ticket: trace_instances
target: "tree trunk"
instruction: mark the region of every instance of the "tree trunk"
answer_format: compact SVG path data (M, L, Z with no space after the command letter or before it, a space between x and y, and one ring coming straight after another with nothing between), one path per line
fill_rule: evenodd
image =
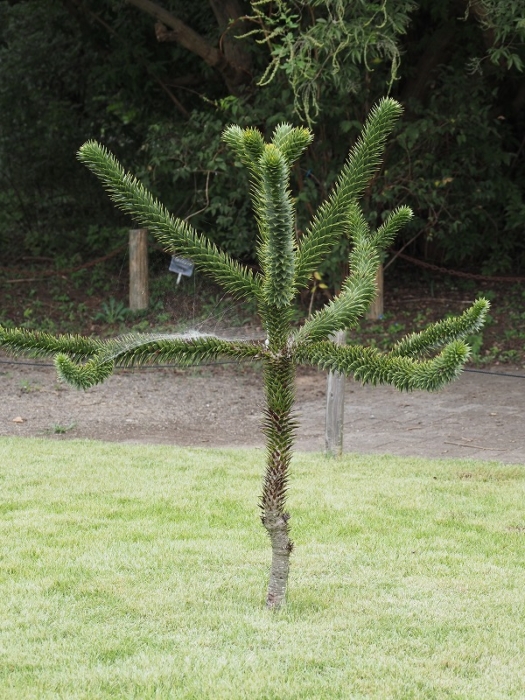
M127 0L127 2L157 19L155 27L156 36L158 41L174 41L201 58L211 67L218 71L232 94L237 94L241 85L249 83L252 77L241 67L230 61L222 51L213 46L203 37L183 22L174 14L151 0Z
M286 492L296 424L292 416L292 410L294 399L294 387L295 369L290 359L286 357L271 357L266 362L265 371L266 405L263 429L267 439L268 451L268 458L260 506L262 510L262 522L270 538L272 549L272 561L266 603L268 608L275 609L281 606L285 599L289 570L289 561L293 546L289 536L289 515L285 510Z
M208 0L215 15L221 34L219 46L228 61L237 68L241 76L244 74L244 83L251 81L252 59L251 48L246 39L240 39L236 37L241 36L249 31L250 27L244 18L250 8L245 8L239 0Z
M263 523L270 537L272 549L272 560L266 602L266 606L271 609L275 609L281 606L285 599L289 572L290 560L290 555L293 548L293 544L289 538L288 531L288 514L275 511L265 513L263 519Z

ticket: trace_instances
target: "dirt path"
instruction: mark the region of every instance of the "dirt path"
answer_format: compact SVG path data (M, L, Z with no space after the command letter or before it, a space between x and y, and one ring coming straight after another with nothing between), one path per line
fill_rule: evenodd
M56 439L83 438L125 442L165 443L190 446L264 446L260 428L260 409L262 402L261 373L255 368L226 365L218 367L179 371L155 369L119 372L103 385L81 392L57 382L55 371L52 367L1 363L0 436L45 436ZM347 380L345 403L345 451L363 453L385 453L439 458L462 457L525 464L525 379L464 372L459 380L437 394L416 393L402 394L389 387L365 387ZM326 374L314 371L301 371L297 381L297 407L300 424L297 442L298 450L322 451L324 447L324 417L326 394Z

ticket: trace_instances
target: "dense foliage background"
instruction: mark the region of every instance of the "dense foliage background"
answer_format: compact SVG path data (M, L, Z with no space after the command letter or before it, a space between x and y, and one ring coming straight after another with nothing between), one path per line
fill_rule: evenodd
M367 196L367 217L377 225L396 204L409 203L416 215L396 244L424 259L475 271L522 273L525 269L525 110L524 50L525 0L445 0L321 1L161 0L4 0L0 5L0 242L5 260L12 261L23 255L59 255L83 260L123 243L128 222L116 213L94 179L74 158L79 145L92 137L104 143L179 216L188 217L218 243L245 261L251 261L255 231L248 203L246 175L219 138L223 128L231 122L256 125L268 134L277 122L309 123L317 139L295 171L295 193L299 200L297 230L299 237L312 210L325 197L371 105L387 92L405 105L405 116L388 150L384 168ZM335 250L323 274L336 287L347 257L344 248Z

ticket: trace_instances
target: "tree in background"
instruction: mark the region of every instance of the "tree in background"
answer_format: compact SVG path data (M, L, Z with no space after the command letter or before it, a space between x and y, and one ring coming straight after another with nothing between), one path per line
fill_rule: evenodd
M522 75L525 62L525 23L523 1L453 0L437 3L425 0L348 3L337 1L298 0L292 3L263 1L252 4L259 24L258 34L272 57L260 83L265 84L285 79L292 89L295 111L305 122L315 122L322 139L311 153L310 172L321 198L332 179L332 162L341 158L339 144L343 136L353 138L367 108L387 88L406 107L407 114L387 158L386 166L367 202L367 219L378 223L391 209L393 202L407 202L416 214L403 235L421 255L460 265L483 266L486 272L525 267L525 245L520 232L525 221L523 148L525 144L525 82Z
M272 560L266 605L277 609L285 600L292 543L289 536L289 514L285 508L296 421L293 414L295 370L302 363L346 374L369 384L388 383L401 390L436 390L455 378L469 355L469 348L462 340L482 325L489 304L482 298L460 316L436 323L421 332L408 335L387 352L360 345L338 346L330 340L331 334L356 326L375 296L375 280L381 254L412 215L408 206L394 209L379 228L371 230L358 202L378 169L386 139L402 109L396 101L386 98L372 111L359 140L355 143L329 197L319 208L301 239L296 240L294 203L290 189L290 171L313 138L309 130L282 123L275 128L270 144L257 129L229 126L223 138L249 173L253 205L258 232L255 244L260 274L238 263L184 221L174 217L98 143L88 141L78 155L102 181L116 205L152 231L166 251L190 257L200 269L234 297L254 300L266 334L266 342L230 341L210 335L187 334L128 335L112 341L68 336L53 337L45 333L0 328L0 346L12 351L39 354L56 354L55 363L61 378L82 389L104 381L117 366L170 361L183 365L225 356L239 360L258 360L263 364L266 398L263 421L267 450L267 462L260 503L262 522L271 540ZM349 274L343 284L341 294L297 328L291 326L295 297L309 282L325 256L342 237L350 238Z
M188 0L61 0L24 0L14 3L0 1L0 140L2 219L5 244L20 240L22 230L31 249L64 247L65 234L69 231L70 251L86 243L80 233L90 221L94 246L101 229L120 225L122 220L95 206L92 192L79 169L73 171L71 155L87 136L103 139L125 164L134 163L143 181L180 216L188 216L219 244L246 262L256 262L242 168L231 168L220 135L228 122L256 126L268 136L280 120L311 124L317 138L300 166L295 164L291 178L297 188L297 231L303 232L314 208L325 199L345 156L346 144L355 140L369 107L387 90L405 106L407 116L385 156L385 166L363 203L368 222L379 226L397 201L410 205L415 215L401 236L420 256L488 271L524 268L525 249L521 232L525 223L523 145L525 141L525 98L522 0L448 0L438 3L422 0L351 3L340 0L296 0L292 2ZM333 250L324 264L334 286L339 286L349 250L342 244ZM397 165L409 159L408 171Z

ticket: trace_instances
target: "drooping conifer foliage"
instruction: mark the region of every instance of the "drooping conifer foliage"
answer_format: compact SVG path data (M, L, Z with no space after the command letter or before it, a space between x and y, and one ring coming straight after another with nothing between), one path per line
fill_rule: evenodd
M263 425L267 448L267 461L260 501L261 518L271 540L272 560L267 599L268 608L278 608L285 599L292 543L289 536L290 516L286 510L286 498L295 427L293 408L296 365L306 364L332 370L371 384L390 384L401 390L437 390L458 375L470 352L464 339L482 326L489 303L481 298L459 317L447 319L406 337L387 352L358 345L338 346L329 339L334 332L356 326L374 298L376 273L382 251L390 244L402 225L411 218L409 207L396 208L376 231L370 230L358 201L379 167L385 141L402 109L393 99L384 99L372 110L357 143L353 147L329 198L322 204L304 235L297 241L294 224L294 201L289 188L290 168L312 141L310 131L284 124L277 127L269 144L256 129L227 128L223 137L249 171L254 212L258 228L257 249L260 270L257 274L238 263L183 221L175 218L132 176L127 174L105 147L90 141L80 149L79 158L98 176L116 205L152 232L165 250L192 258L197 268L221 284L234 298L254 298L266 333L266 342L224 340L207 334L131 334L112 340L96 340L0 328L0 345L14 353L53 354L59 375L75 387L86 388L103 381L118 367L168 361L182 365L223 357L263 362L266 398ZM349 274L339 295L297 328L291 323L294 299L311 278L321 261L343 235L351 239Z

